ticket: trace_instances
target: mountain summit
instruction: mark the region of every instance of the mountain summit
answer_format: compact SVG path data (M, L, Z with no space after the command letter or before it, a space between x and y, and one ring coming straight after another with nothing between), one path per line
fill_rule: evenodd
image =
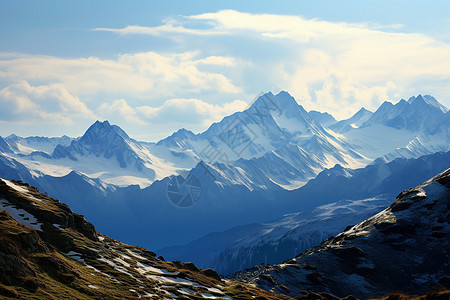
M101 157L108 159L115 158L121 168L126 168L130 166L134 167L141 172L145 167L145 163L138 153L142 148L119 127L111 124L107 121L102 122L96 121L93 125L92 124L81 138L72 142L69 146L57 145L54 151L52 157L56 159L64 158L68 158L76 161L90 156Z
M389 102L384 102L362 126L363 127L379 124L398 129L404 129L415 132L420 131L427 133L432 133L439 124L443 122L445 115L448 110L434 98L430 96L423 96L419 94L417 97L411 97L407 102L403 99L396 104L395 105Z
M444 113L448 112L448 109L433 97L429 95L424 95L423 97L420 93L417 97L413 96L409 98L407 102L411 104L421 103L432 106L436 107Z

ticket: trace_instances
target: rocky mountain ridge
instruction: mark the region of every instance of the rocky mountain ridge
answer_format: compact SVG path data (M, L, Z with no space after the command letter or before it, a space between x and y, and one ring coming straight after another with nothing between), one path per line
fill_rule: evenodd
M310 249L292 259L278 265L261 265L245 271L236 273L233 277L255 285L269 291L275 291L288 295L296 295L301 289L328 292L341 296L351 293L358 297L364 298L386 294L394 290L401 290L409 294L420 294L439 286L449 287L450 283L449 251L450 247L450 168L442 173L416 187L401 192L388 208L368 219L354 226L350 226L342 233L325 241L319 246Z

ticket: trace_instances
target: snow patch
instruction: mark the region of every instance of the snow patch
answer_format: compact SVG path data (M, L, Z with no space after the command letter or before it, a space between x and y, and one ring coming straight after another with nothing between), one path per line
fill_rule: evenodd
M7 211L15 220L27 226L39 231L43 231L41 230L42 223L38 222L35 216L22 209L19 209L13 206L11 203L4 199L0 199L0 209L3 210Z
M126 250L128 253L136 258L143 260L147 260L146 258L129 249L126 249Z
M227 296L217 296L207 293L203 293L201 294L203 298L208 299L232 299L231 297Z
M94 289L99 289L97 286L93 285L88 285L89 288Z
M39 202L41 202L44 200L40 199L39 199L30 194L28 188L26 188L22 186L16 184L11 181L3 179L0 180L2 180L11 188L17 191L18 192L23 194L30 198Z
M57 224L52 224L53 226L62 231L66 230L65 229L65 227L64 229L61 225Z
M158 274L159 275L178 275L179 273L178 271L174 272L170 272L164 269L159 269L143 263L137 262L137 266L139 266L135 269L142 275L143 275L149 272Z
M65 255L73 259L82 263L84 263L84 259L82 258L82 254L74 251L71 251L65 254Z

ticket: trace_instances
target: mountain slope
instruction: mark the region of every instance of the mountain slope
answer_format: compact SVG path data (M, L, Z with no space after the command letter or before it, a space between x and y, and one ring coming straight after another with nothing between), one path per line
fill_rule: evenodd
M290 208L284 213L292 213L284 217L268 218L262 223L250 223L224 231L211 233L184 245L179 245L158 250L165 256L172 258L179 257L193 262L202 267L215 268L220 274L225 274L263 263L279 263L306 249L317 245L328 236L337 234L350 224L354 224L387 207L390 199L404 189L417 184L444 170L450 166L450 152L424 156L417 159L397 159L389 163L382 163L358 169L347 169L338 165L333 168L322 171L317 177L298 189L287 192L281 191L274 193L275 205L266 209L275 210L282 205ZM262 198L256 198L255 208L247 211L254 215L258 207L263 205ZM219 181L219 173L213 173ZM239 208L244 209L243 204ZM217 193L223 192L219 189ZM322 215L326 211L330 212Z
M211 164L222 163L222 169L231 168L226 172L234 174L235 182L245 182L248 189L294 189L300 187L324 169L339 164L345 167L359 168L382 156L386 162L401 156L407 158L449 149L449 112L431 96L419 96L395 105L385 103L371 116L367 126L360 126L371 113L362 109L351 118L333 125L344 124L350 126L351 130L338 134L324 127L314 119L314 112L307 113L286 91L275 95L269 92L260 97L245 111L235 113L212 125L204 133L196 134L182 128L171 136L156 143L144 143L132 139L120 128L106 121L94 123L81 138L71 139L67 137L55 138L32 137L22 138L12 135L0 142L0 147L6 156L16 160L38 176L47 175L57 177L65 176L72 171L82 173L91 178L98 178L107 183L125 187L136 183L142 188L171 175L187 174L201 160ZM410 131L409 125L399 128L390 126L391 119L405 116L409 118L406 124L427 123L421 129L428 128L427 137L424 131ZM442 120L435 124L426 119ZM233 168L239 163L239 171ZM319 114L326 119L327 114Z
M167 262L145 249L123 244L97 232L92 224L88 223L82 216L72 212L67 205L39 193L37 189L21 183L0 179L0 295L13 298L64 299L135 299L139 298L162 299L186 298L195 299L224 299L264 297L266 299L287 299L289 298L268 293L251 286L233 281L223 281L212 269L200 270L193 263Z
M20 180L26 182L34 184L35 180L31 172L25 166L14 159L7 156L0 152L0 176L4 178Z
M1 137L0 138L0 152L7 153L12 153L13 151L10 146L7 142L6 140Z
M158 250L165 258L193 261L199 266L215 269L218 273L224 275L251 267L262 263L269 264L279 263L309 248L317 245L323 240L344 230L348 225L357 223L386 208L389 204L388 197L379 196L374 198L361 200L344 200L317 207L311 212L303 212L288 214L274 221L240 226L218 233L211 233L184 246L170 247Z
M439 154L420 160L411 160L410 164L403 160L388 165L370 166L364 171L358 171L352 178L353 171L346 169L340 171L336 168L332 176L329 170L318 180L313 180L304 187L289 192L279 188L280 184L293 184L287 181L295 177L288 172L299 172L303 157L298 146L290 144L285 152L283 147L272 153L268 153L272 158L266 161L237 161L233 167L220 166L201 163L189 173L200 180L202 191L195 205L182 209L172 203L168 196L168 184L172 181L172 177L157 181L150 187L142 189L137 186L119 187L91 178L80 172L73 172L63 176L33 176L24 165L9 157L0 160L0 176L9 179L22 179L37 187L44 192L63 201L90 219L95 219L97 227L102 231L126 242L156 249L190 242L203 236L212 231L223 231L236 226L276 219L287 213L311 210L317 206L345 199L358 200L376 196L382 193L398 192L403 188L423 181L425 176L430 176L450 164L448 154ZM116 219L127 220L122 224L117 224ZM149 212L155 213L152 219L148 217ZM409 176L399 176L404 170ZM308 155L304 153L303 158L308 159ZM297 168L290 167L297 162ZM205 227L203 222L208 222L209 226ZM157 225L162 223L167 225L163 227ZM304 173L312 172L305 168ZM273 183L269 178L278 181ZM276 178L275 171L280 175Z
M264 265L236 274L235 277L258 286L267 290L278 291L285 294L295 295L302 289L331 292L339 296L351 293L358 297L366 298L371 295L382 295L394 290L401 290L410 294L424 293L438 285L449 286L450 266L449 262L450 236L449 212L450 204L450 168L444 172L416 187L403 191L387 209L356 225L348 228L342 233L323 242L320 246L313 248L282 264L270 266Z

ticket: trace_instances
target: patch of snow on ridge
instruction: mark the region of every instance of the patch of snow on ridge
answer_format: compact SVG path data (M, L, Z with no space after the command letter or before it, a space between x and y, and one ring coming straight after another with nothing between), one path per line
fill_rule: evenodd
M3 179L0 179L1 180L2 180L11 188L23 194L32 199L40 202L44 200L40 199L39 199L35 197L30 194L28 189L27 188L16 184L11 181Z
M0 180L2 180L10 187L15 190L21 193L26 194L30 191L29 190L21 186L16 184L11 181L3 179Z
M99 289L97 286L93 285L88 285L89 288L95 289Z
M178 270L177 272L170 272L164 269L159 269L148 265L143 263L137 262L137 266L139 266L135 269L142 275L149 272L154 273L161 275L177 275L179 274Z
M11 203L4 199L0 199L0 210L4 210L8 212L15 220L23 224L36 230L42 231L41 227L42 223L38 222L35 216L22 209L19 209L13 206Z
M147 278L154 281L158 282L162 284L178 284L208 289L206 287L195 282L186 279L174 277L168 277L153 275L146 275Z
M142 281L133 276L131 273L129 273L127 269L122 266L117 265L115 262L102 256L99 257L101 258L97 258L97 260L104 262L110 265L111 266L116 270L129 276L135 280L139 282L143 282Z
M143 178L135 176L127 175L123 175L125 176L119 176L115 177L107 178L103 180L105 183L116 185L122 187L126 187L132 185L138 185L142 189L147 187L151 185L153 181L146 178Z
M65 229L65 227L64 229L61 225L57 224L52 224L53 226L62 231L66 230Z
M65 255L77 261L84 263L84 259L82 258L82 254L74 251L71 251L65 254Z
M137 253L132 251L133 250L127 249L126 250L128 253L136 258L144 260L146 260L146 258L142 256Z
M229 299L231 300L232 298L228 296L222 296L224 295L219 296L215 296L211 294L205 293L203 293L201 294L203 298L208 299Z

